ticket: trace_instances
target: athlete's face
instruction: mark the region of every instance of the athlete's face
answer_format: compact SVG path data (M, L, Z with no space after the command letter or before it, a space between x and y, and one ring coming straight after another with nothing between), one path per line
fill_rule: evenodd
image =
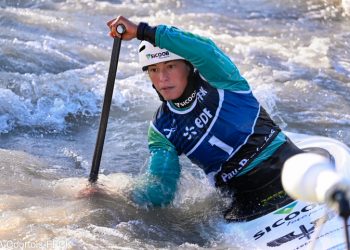
M172 61L163 62L148 66L147 70L150 78L157 91L160 93L165 100L174 100L180 97L186 88L188 75L189 75L190 67L182 60L174 60Z

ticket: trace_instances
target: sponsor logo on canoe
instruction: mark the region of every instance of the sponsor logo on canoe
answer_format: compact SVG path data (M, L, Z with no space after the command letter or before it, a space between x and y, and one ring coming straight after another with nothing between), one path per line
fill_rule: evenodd
M268 235L271 232L282 225L286 224L288 225L293 223L293 222L298 220L298 218L303 216L308 214L306 213L313 209L318 205L314 204L311 204L307 205L299 210L293 211L293 210L297 203L297 201L295 201L295 202L286 207L285 207L281 209L274 213L285 215L284 211L285 212L289 210L294 212L289 213L285 216L275 221L270 225L265 227L265 228L260 230L253 236L255 240L257 240L264 236Z
M288 214L292 212L294 208L297 204L297 201L296 201L292 203L287 206L280 209L273 213L276 214Z
M320 218L316 220L312 221L307 225L303 224L294 230L274 240L268 242L267 245L269 247L278 247L284 244L297 239L301 240L306 239L302 245L294 249L300 249L305 247L310 244L312 237L311 238L312 235L315 231L316 227L320 225L320 223L321 219L323 224L335 217L337 215L334 213L327 213L326 217L324 218ZM324 234L317 236L315 240L326 236L329 237L331 236L329 235L343 229L342 227L338 227L327 232L327 231L323 230Z

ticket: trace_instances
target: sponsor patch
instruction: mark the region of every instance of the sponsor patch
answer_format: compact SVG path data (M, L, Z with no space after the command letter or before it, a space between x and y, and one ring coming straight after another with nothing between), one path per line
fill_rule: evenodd
M146 54L146 56L148 60L156 58L159 58L160 59L169 57L170 55L169 51L165 51L163 52L151 54Z

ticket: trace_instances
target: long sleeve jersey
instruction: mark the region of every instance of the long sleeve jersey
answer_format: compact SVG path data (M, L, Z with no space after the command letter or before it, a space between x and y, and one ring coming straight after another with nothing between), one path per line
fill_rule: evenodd
M244 175L259 167L259 164L270 157L286 140L285 136L270 118L254 96L250 87L246 80L242 77L234 63L209 39L172 27L161 25L156 27L155 40L155 45L168 50L186 59L197 69L194 78L196 89L194 96L195 100L188 108L177 107L170 101L163 102L156 112L149 128L148 135L149 149L151 154L145 181L134 191L134 199L139 203L147 203L157 206L169 204L174 197L181 170L179 162L179 155L185 155L194 163L203 169L213 183L219 187L229 187L236 177Z

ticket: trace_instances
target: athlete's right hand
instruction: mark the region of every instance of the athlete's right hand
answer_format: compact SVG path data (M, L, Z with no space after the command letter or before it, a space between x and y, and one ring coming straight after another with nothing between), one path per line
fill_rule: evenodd
M98 188L100 187L90 185L89 183L87 186L78 192L77 197L78 198L88 198L93 196L99 193L102 193L102 189Z
M131 40L135 38L136 38L137 32L137 27L139 26L128 19L122 16L118 16L118 17L111 20L107 22L107 25L110 29L109 35L114 38L116 37L121 38L124 40ZM125 29L126 29L122 36L117 31L117 26L121 24L124 25Z

